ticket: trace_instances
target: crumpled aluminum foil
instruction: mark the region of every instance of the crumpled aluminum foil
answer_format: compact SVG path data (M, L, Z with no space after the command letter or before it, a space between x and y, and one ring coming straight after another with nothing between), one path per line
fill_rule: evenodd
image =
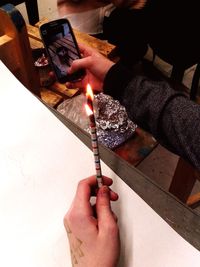
M94 102L93 100L95 118L96 122L98 141L102 144L111 149L116 148L132 136L135 132L137 125L129 119L125 109L119 102L120 101L115 100L110 96L103 93L98 93L100 94L94 96ZM76 124L86 131L90 133L90 125L88 117L85 112L84 105L86 102L86 97L82 94L71 99L67 99L58 106L57 110L66 117L71 120Z
M95 116L97 129L98 141L111 149L113 149L117 147L124 142L134 134L136 129L137 125L129 119L126 111L125 107L120 104L119 101L113 99L111 96L102 93L95 95L94 106L96 111Z

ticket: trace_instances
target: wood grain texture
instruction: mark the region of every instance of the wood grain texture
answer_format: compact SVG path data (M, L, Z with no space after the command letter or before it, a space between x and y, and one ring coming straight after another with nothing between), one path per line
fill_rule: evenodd
M35 69L34 65L27 33L24 20L20 13L14 6L9 4L4 6L0 9L0 58L6 65L14 74L30 91L39 96L40 92L39 91L39 78Z
M113 45L107 42L96 38L85 33L83 33L77 30L73 29L77 42L83 43L96 49L102 54L107 57L111 58L114 57L116 47ZM41 41L41 39L39 31L39 27L43 24L48 22L48 19L45 18L38 22L35 27L30 25L27 25L28 36L35 40L40 41Z

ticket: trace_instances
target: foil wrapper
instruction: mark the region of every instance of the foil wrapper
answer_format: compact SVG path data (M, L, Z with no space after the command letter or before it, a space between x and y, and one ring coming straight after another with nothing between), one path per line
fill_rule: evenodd
M96 122L97 134L99 143L100 143L111 149L113 149L119 146L132 136L134 135L137 125L129 119L126 111L125 107L120 104L119 101L115 100L110 96L103 93L98 93L100 94L94 96L94 102L93 100L94 109L94 113ZM61 113L66 117L71 120L79 126L86 131L90 133L90 128L88 116L86 114L84 107L86 100L85 96L82 94L71 99L66 100L58 106L57 110Z
M98 140L101 143L112 149L116 148L124 142L134 134L136 129L137 125L129 119L126 111L125 107L120 104L119 101L113 99L111 96L102 93L95 95L94 106L96 111L95 114L97 130Z

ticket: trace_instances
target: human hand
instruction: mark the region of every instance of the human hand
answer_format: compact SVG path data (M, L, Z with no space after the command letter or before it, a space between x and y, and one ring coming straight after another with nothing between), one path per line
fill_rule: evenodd
M85 69L86 70L86 74L82 80L73 82L67 82L66 85L69 88L77 88L84 89L88 83L89 82L94 91L102 91L104 79L108 71L115 63L111 61L99 53L94 49L90 47L86 46L82 44L79 44L80 51L83 57L83 58L75 60L73 62L71 66L68 71L70 74L81 69Z
M118 229L116 216L111 209L110 200L115 201L118 199L118 195L107 187L112 184L112 180L107 177L103 176L103 186L98 190L96 200L96 205L92 206L90 202L90 198L95 195L95 190L97 190L97 184L96 177L92 176L79 182L74 200L73 201L71 207L64 218L64 223L68 236L70 246L71 254L72 266L83 267L116 267L117 262L119 257L120 249L119 229Z

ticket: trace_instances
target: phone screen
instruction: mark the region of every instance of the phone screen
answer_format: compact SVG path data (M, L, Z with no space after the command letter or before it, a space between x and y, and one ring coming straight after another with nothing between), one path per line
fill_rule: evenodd
M75 80L80 79L84 75L84 71L82 70L79 71L70 75L68 74L68 70L74 60L80 58L80 53L73 33L72 29L68 20L64 19L59 19L42 25L40 28L40 32L46 49L57 78L59 82L63 82Z

